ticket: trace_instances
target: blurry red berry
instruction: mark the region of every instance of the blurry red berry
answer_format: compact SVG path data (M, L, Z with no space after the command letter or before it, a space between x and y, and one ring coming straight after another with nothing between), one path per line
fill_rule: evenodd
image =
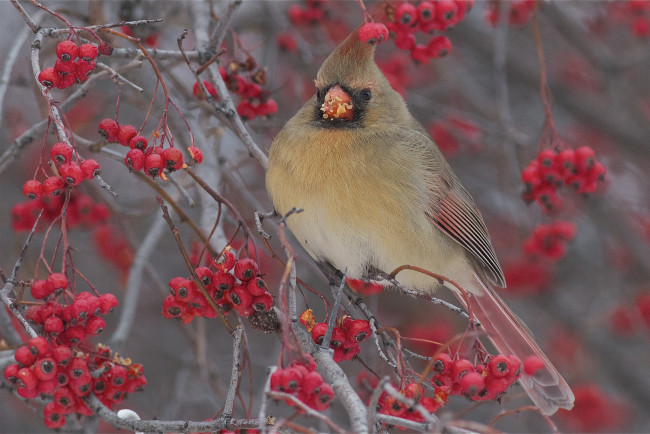
M144 151L147 147L148 146L148 142L147 138L141 135L135 135L130 139L129 143L129 147L132 149L139 149Z
M126 155L125 159L125 163L131 170L138 171L142 170L144 168L145 160L145 155L143 151L139 149L131 149Z
M182 168L183 164L183 156L181 151L177 148L171 148L171 147L163 150L161 155L163 159L165 168L166 169L171 172Z
M76 43L72 41L68 40L67 41L63 41L58 44L56 49L56 53L58 58L65 62L76 59L78 55L78 51L79 49Z
M119 142L122 146L128 147L132 138L138 134L137 130L134 126L130 125L120 125L118 131L117 138Z
M23 185L22 191L24 196L32 201L42 195L43 191L43 186L39 181L33 180L27 180Z
M95 60L98 55L98 48L96 45L89 43L85 43L80 46L78 52L78 57L86 61L90 61Z
M523 363L523 368L526 375L533 376L538 371L545 367L545 363L542 358L538 356L533 355L526 358Z
M359 39L363 42L368 43L372 45L378 44L382 42L388 38L388 30L386 26L382 23L371 22L373 23L367 23L361 26L359 30Z
M48 296L54 292L54 289L50 283L45 280L37 280L33 282L31 289L31 294L33 298L37 300L42 299Z
M97 161L93 159L86 159L80 165L84 179L91 179L100 173L99 167L100 167Z
M144 169L145 173L152 177L155 177L160 175L164 168L164 164L163 159L160 154L155 153L151 153L145 157L144 162Z
M241 258L236 262L234 269L234 273L237 278L244 282L249 280L257 276L258 272L258 268L257 264L253 259L249 258Z
M98 131L101 135L105 137L108 142L115 142L119 141L119 130L120 128L116 121L112 119L107 118L102 120L99 124Z
M43 86L50 88L54 87L58 87L60 79L60 75L51 67L47 67L49 68L44 69L39 73L38 80Z
M202 163L203 159L203 153L198 147L192 146L188 148L189 152L194 161L198 164Z

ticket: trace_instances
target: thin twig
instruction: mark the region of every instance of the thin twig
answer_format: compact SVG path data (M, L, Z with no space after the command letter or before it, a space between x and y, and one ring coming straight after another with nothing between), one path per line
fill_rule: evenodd
M221 415L221 418L226 419L231 419L233 414L233 406L242 372L242 366L240 362L242 337L243 329L240 327L236 327L232 333L233 341L233 352L232 367L230 383L225 402L224 409Z
M90 409L102 419L114 427L133 431L150 432L215 432L222 429L234 430L241 428L254 428L259 425L257 419L231 419L227 420L219 419L205 422L185 421L140 420L122 418L103 404L93 393L83 398L83 399Z
M337 287L334 283L336 282L330 282L330 290L331 288L333 293L336 287L334 305L330 313L328 320L328 326L325 335L321 344L321 348L325 350L330 347L330 342L331 338L335 325L338 314L341 299L345 285L345 275L343 275Z

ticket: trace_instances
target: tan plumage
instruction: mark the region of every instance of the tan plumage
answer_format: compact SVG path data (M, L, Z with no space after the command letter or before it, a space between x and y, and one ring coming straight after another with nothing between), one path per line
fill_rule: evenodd
M277 213L284 214L294 207L305 210L288 218L288 225L298 240L315 260L328 262L352 278L361 278L370 266L387 272L405 264L421 267L456 281L469 293L469 305L499 351L524 358L533 353L545 358L546 370L533 378L523 378L522 383L535 403L547 414L553 414L558 407L572 408L574 395L556 370L541 352L530 335L492 289L488 283L505 286L505 281L480 212L424 128L412 117L400 95L393 90L374 62L374 48L360 41L355 31L325 60L318 73L316 83L318 91L283 128L271 144L266 184ZM352 120L324 118L322 106L328 90L350 94L354 108ZM439 286L435 279L414 271L402 271L397 278L401 283L423 292L432 292Z

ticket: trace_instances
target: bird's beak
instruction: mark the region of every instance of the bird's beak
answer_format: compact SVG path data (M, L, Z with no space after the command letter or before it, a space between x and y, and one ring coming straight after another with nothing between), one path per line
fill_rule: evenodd
M352 104L352 100L349 94L341 88L340 84L336 84L329 89L325 96L324 101L320 109L323 113L322 117L331 121L338 119L352 120L354 111L354 108Z

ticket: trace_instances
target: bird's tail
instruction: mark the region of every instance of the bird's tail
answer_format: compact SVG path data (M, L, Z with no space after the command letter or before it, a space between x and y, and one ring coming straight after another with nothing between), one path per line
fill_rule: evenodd
M539 370L532 376L525 375L522 371L520 382L535 405L546 415L554 414L560 407L569 410L574 406L574 394L566 382L539 347L525 325L509 308L491 286L475 275L475 287L472 292L467 292L465 296L453 291L468 310L474 315L486 332L489 338L499 352L505 355L515 355L523 361L528 357L534 355L544 360L544 368Z

